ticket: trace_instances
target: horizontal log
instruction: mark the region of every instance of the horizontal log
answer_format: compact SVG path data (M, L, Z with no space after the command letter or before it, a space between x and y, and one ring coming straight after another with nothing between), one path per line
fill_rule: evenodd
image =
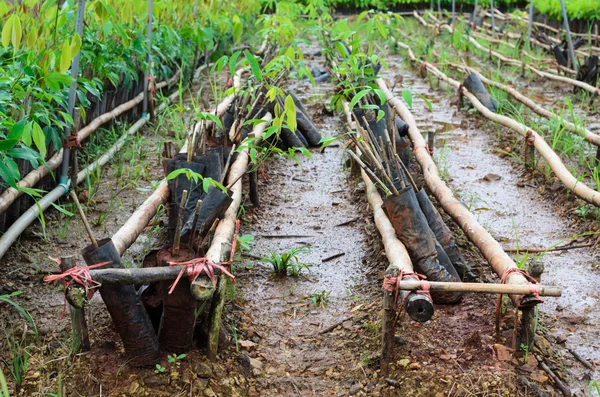
M174 280L185 266L180 266L157 267L143 268L121 268L95 269L89 270L90 275L93 280L102 284L144 284L161 281ZM214 268L215 274L220 274L220 269ZM183 276L188 277L187 268Z
M534 284L529 285L507 284L475 283L441 282L427 281L431 291L460 292L483 293L497 294L534 295L537 291L537 295L541 296L560 297L562 294L562 288L554 286L546 286ZM399 290L413 291L420 290L422 285L421 281L410 279L400 281Z

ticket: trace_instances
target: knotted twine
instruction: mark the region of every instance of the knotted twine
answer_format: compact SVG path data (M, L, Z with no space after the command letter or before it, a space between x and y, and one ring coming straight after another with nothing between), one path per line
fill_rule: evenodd
M233 262L240 225L240 221L236 219L235 232L232 243L229 261L216 263L205 257L201 258L195 258L188 261L180 262L172 261L168 262L169 266L183 266L177 277L171 286L168 293L171 294L174 290L177 284L186 271L191 284L203 273L207 275L215 287L217 281L215 275L215 269L220 270L225 275L231 279L234 284L236 283L235 276L230 273L226 267L231 265Z

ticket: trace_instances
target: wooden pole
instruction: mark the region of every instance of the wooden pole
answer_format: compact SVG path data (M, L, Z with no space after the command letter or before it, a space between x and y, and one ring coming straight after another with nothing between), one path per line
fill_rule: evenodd
M564 0L560 0L561 7L564 27L567 38L569 53L569 58L567 67L571 68L577 72L578 66L576 61L574 49L571 35L570 30L568 18L565 5Z
M183 190L181 199L179 209L175 231L174 242L172 250L172 255L176 257L179 253L180 248L181 232L182 227L183 223L183 219L185 212L186 204L187 200L188 192L187 190Z
M437 282L433 281L429 281L425 284L429 285L431 291L462 292L499 294L522 295L531 295L536 293L540 296L560 297L562 292L561 287L524 284L502 284L480 283ZM416 291L422 289L422 281L411 279L405 279L400 282L399 290Z
M192 247L195 240L197 228L197 223L200 215L202 204L202 200L198 200L195 209L195 211L192 225L192 229L190 235L190 239L188 243Z
M228 281L228 277L220 277L216 291L214 294L210 311L209 316L208 348L208 355L209 359L214 361L217 357L223 309Z
M530 0L529 9L528 29L527 32L527 45L528 47L531 39L532 26L533 20L533 1L535 0Z
M144 84L143 114L143 117L148 118L150 117L148 110L148 95L149 81L151 73L152 67L152 59L151 55L152 41L153 10L153 0L148 0L148 11L147 34L146 41L147 53L145 69Z
M90 347L89 333L85 317L85 310L82 303L81 307L76 307L70 304L69 303L69 308L71 320L72 332L72 345L74 353L89 351ZM75 256L71 255L61 257L61 267L63 272L68 270L76 266ZM79 294L85 295L82 288L77 288Z
M522 312L521 321L519 332L519 337L520 343L516 346L524 346L528 351L532 351L535 343L535 336L537 325L537 308L526 306L521 309ZM544 269L543 263L534 261L532 261L528 269L531 276L539 282L541 281L541 277Z
M87 233L91 242L95 249L98 249L98 244L91 229L91 227L89 223L81 205L75 192L75 191L71 190L70 195L74 202L76 206L81 218L83 222Z

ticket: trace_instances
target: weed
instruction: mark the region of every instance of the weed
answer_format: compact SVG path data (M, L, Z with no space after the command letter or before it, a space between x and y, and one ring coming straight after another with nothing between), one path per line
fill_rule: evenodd
M589 389L590 387L590 394L591 394L595 391L600 397L600 386L597 380L592 380L591 379Z
M186 356L186 354L180 354L178 355L174 353L168 356L168 361L171 365L173 367L179 368L181 364L181 360L185 358Z
M156 370L155 368L154 373L158 373L157 374L161 373L165 373L166 370L167 369L159 364L156 364Z
M287 251L282 254L271 253L270 257L260 259L259 262L271 263L274 269L275 275L284 277L288 275L297 277L302 269L308 269L309 265L298 260L298 255L312 252L305 246L294 248Z
M324 308L328 305L328 299L331 293L331 291L323 290L319 291L315 291L311 293L311 300L314 305L317 306Z
M522 349L525 353L524 360L523 358L523 363L525 363L525 365L528 361L529 349L529 345L521 343L520 345L521 351Z

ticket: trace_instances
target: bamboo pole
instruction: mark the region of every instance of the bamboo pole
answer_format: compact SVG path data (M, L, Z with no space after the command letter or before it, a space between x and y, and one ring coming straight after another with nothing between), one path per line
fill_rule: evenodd
M429 281L425 283L430 287L430 291L461 292L496 294L532 295L536 294L540 296L560 297L562 292L561 288L556 286L530 285L493 284L491 283L470 283L448 282L441 282ZM422 289L423 282L418 280L411 280L407 279L400 282L399 289L410 291L416 291Z
M553 112L544 108L531 99L523 95L512 87L489 79L484 76L478 71L471 67L464 66L451 63L447 63L447 65L455 69L462 70L467 73L476 74L485 84L492 85L510 94L513 98L527 106L536 113L546 118L546 119L559 121L568 131L584 136L590 143L596 146L600 146L600 135L595 134L586 128L584 127L578 127L573 123L561 118Z

